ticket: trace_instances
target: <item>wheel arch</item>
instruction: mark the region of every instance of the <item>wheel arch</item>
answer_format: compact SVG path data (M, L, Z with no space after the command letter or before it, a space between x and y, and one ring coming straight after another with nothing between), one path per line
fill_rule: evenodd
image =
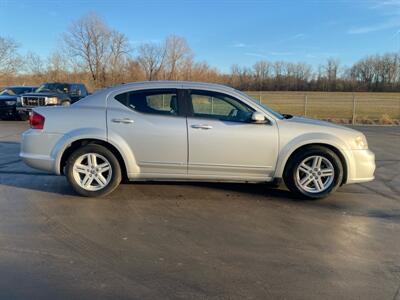
M121 168L122 175L125 180L128 176L127 169L124 158L120 152L115 146L108 142L100 139L92 138L85 138L79 139L74 141L67 146L64 150L60 157L58 169L60 174L64 174L64 170L67 161L71 154L79 148L89 144L93 144L100 145L108 149L114 154L118 161Z
M347 182L348 172L348 162L345 155L340 149L341 148L336 145L334 145L330 143L322 142L309 142L311 143L306 143L295 148L286 155L284 161L282 161L281 166L282 166L275 176L275 177L282 178L286 171L287 171L287 167L288 163L292 157L301 151L312 146L319 146L324 147L334 152L339 158L342 164L343 170L343 178L341 184L341 185Z

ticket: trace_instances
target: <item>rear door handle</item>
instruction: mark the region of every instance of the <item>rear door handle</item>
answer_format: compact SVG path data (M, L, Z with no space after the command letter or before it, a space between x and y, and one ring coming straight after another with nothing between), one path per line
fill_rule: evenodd
M210 125L204 124L197 124L190 126L195 129L203 129L208 130L214 128Z
M134 123L134 120L127 118L120 119L116 118L115 118L111 120L113 121L111 122L118 123L129 124Z

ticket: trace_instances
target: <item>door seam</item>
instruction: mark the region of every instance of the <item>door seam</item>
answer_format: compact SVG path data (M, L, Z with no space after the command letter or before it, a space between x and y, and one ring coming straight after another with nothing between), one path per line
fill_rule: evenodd
M189 133L188 122L188 118L186 114L186 127L187 143L187 162L186 173L188 176L189 172L189 146L190 148L189 139Z

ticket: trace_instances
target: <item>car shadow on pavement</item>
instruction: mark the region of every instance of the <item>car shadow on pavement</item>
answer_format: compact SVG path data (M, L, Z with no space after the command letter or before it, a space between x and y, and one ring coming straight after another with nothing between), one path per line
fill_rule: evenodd
M270 199L294 201L306 201L298 198L288 191L281 188L272 187L267 184L224 183L194 182L144 182L129 182L121 183L120 187L104 198L116 200L120 198L128 199L125 194L134 195L136 190L140 190L141 194L151 198L152 191L156 190L164 195L165 199L174 198L178 196L186 198L191 198L195 194L202 194L207 195L211 190L221 194L215 196L233 197L240 195L247 197L262 197L265 199ZM29 168L25 168L22 170L3 170L0 167L0 186L6 186L56 194L68 196L79 196L68 183L64 176L58 176L48 173L39 172ZM146 188L151 187L151 191Z
M27 166L17 157L11 156L14 159L0 160L0 187L5 186L24 189L28 189L34 191L48 192L63 195L74 196L76 195L64 176L59 176L33 169Z
M36 172L23 171L21 172L9 172L5 173L0 170L0 187L5 186L24 189L30 189L28 190L43 192L68 196L77 196L77 195L62 176L53 176L52 174L48 174ZM55 179L50 177L56 177Z
M183 187L192 188L199 188L204 191L197 190L196 193L203 192L206 194L211 190L219 192L226 192L223 195L228 197L235 194L241 194L245 196L260 196L268 198L276 198L279 200L285 199L293 201L303 201L294 195L289 191L283 188L283 185L279 188L273 186L266 183L255 184L249 183L235 183L213 182L200 182L192 181L186 182L176 181L178 182L170 181L158 181L138 182L132 181L130 182L124 182L123 185L128 187L132 185L146 187L146 186L169 187L177 188L182 187L182 188L179 192L180 195L185 196L186 191ZM194 193L191 189L188 193Z

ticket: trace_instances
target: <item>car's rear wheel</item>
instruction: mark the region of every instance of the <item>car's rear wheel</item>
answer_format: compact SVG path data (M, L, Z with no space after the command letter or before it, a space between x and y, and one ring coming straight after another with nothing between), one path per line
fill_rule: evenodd
M287 164L285 171L284 178L285 183L290 190L303 198L318 199L325 197L339 187L343 178L343 167L340 158L331 150L322 146L310 146L300 151L291 157Z
M118 160L112 152L103 146L94 144L89 144L74 151L67 161L66 168L66 176L73 188L78 194L89 197L98 197L106 195L115 190L121 181L121 169Z

